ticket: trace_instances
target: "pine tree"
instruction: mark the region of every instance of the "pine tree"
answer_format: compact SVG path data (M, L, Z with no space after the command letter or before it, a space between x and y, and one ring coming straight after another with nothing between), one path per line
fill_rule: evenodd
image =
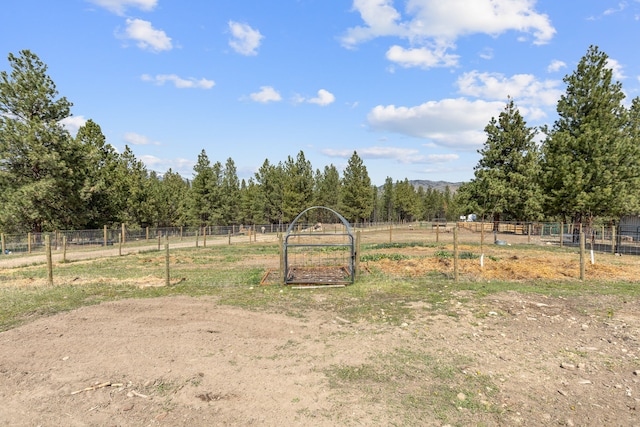
M238 219L240 208L240 191L239 182L237 174L237 169L232 158L228 158L225 165L222 177L221 188L221 207L220 205L222 225L239 224Z
M194 176L188 198L189 212L189 216L192 224L199 226L214 225L219 223L222 217L220 209L221 203L221 194L220 187L222 171L222 166L218 161L212 166L204 148L199 155L194 170Z
M316 174L316 188L314 194L315 199L314 204L317 206L321 206L329 208L335 211L339 211L342 188L341 188L340 175L337 168L332 163L324 168L322 173L318 170ZM331 214L325 210L318 210L319 217L317 221L326 222L334 219L332 214Z
M290 222L301 212L311 206L314 180L312 167L310 162L306 160L303 151L299 151L295 161L290 155L284 165L283 198L282 209L284 222Z
M565 221L569 219L590 225L595 217L617 217L629 212L630 202L637 199L638 163L637 144L631 140L628 130L628 113L622 103L625 96L620 83L613 81L613 71L608 66L608 56L592 45L572 74L565 77L566 91L557 104L558 118L550 131L546 131L548 136L543 145L543 182L547 194L546 207L548 213L559 217Z
M6 231L30 231L39 232L72 226L75 220L74 213L78 209L76 196L70 191L78 184L73 170L74 164L75 146L70 135L59 122L70 116L71 103L64 97L59 97L54 83L47 73L47 66L34 54L24 49L17 57L9 53L8 60L12 70L10 74L4 71L0 72L0 183L2 189L0 193L0 225Z
M114 182L114 171L117 165L119 155L111 145L106 143L106 139L99 125L90 119L78 130L75 139L78 149L78 155L82 157L76 162L76 167L85 166L85 175L84 182L79 191L83 202L83 216L85 220L82 227L92 229L112 224L116 217L119 209L118 201L121 196L115 193L118 187Z
M411 222L419 213L419 208L417 196L415 189L409 182L407 178L403 181L396 182L393 195L394 195L393 204L395 208L395 212L399 221L404 222L406 221Z
M259 188L259 197L258 202L264 214L265 219L270 223L282 224L283 218L282 208L284 179L283 165L281 164L274 166L266 158L263 164L255 175L255 180Z
M115 180L119 182L119 194L121 198L121 209L119 212L119 222L127 224L130 227L144 227L154 225L154 215L151 194L149 174L143 162L137 159L129 147L125 145L125 149L119 157L117 170L114 174Z
M368 221L373 210L373 190L367 170L358 154L354 151L353 155L351 156L343 173L343 177L342 181L343 185L342 201L342 214L348 221L356 223Z
M158 227L167 227L180 226L186 224L187 220L187 211L186 207L189 184L180 174L175 173L170 169L159 178L152 194L153 203L156 220L154 224ZM152 173L150 177L151 182L154 182L153 177L156 175Z
M395 219L394 200L394 185L393 181L391 177L387 177L383 185L382 190L381 200L382 206L382 212L381 214L383 221L392 221Z
M482 149L478 151L482 156L475 168L474 177L470 185L463 189L476 211L471 213L492 216L496 221L501 220L521 221L540 219L542 214L542 195L539 183L539 154L534 139L536 133L534 129L527 126L511 98L497 120L493 117L485 128L487 139Z

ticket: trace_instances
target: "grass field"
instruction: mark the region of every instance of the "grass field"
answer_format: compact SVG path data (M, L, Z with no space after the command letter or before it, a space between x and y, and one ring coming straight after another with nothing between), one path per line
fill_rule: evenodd
M326 304L339 308L347 314L362 313L365 320L373 306L384 306L392 300L421 301L434 305L457 291L468 290L479 296L497 292L511 291L559 296L598 294L636 296L640 282L640 258L597 254L597 264L587 266L587 281L579 281L579 257L576 249L517 243L513 246L479 245L478 241L459 245L460 281L453 281L453 244L449 235L441 236L437 243L433 234L418 237L413 233L395 231L394 242L388 242L388 232L368 233L363 240L360 256L361 272L356 284L338 292L327 292ZM246 307L291 311L324 308L303 292L286 292L287 298L283 299L280 286L259 286L266 270L279 268L278 244L274 241L268 243L221 245L172 249L170 253L170 286L166 287L166 258L164 250L149 250L129 255L58 263L54 267L54 286L47 286L47 268L42 263L21 267L3 269L0 273L0 330L5 330L29 320L86 305L127 298L148 298L171 295L218 295L224 303ZM398 306L386 307L388 317L393 318Z

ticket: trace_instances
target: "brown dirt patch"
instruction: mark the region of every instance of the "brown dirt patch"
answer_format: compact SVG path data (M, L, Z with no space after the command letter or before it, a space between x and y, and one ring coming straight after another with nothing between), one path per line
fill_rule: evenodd
M304 318L293 318L282 314L254 312L218 305L215 299L182 297L119 301L84 308L42 319L0 334L0 424L21 426L44 425L185 425L194 426L225 425L471 425L597 425L626 426L637 425L640 393L640 302L601 298L569 300L504 293L471 303L462 292L446 304L447 315L435 315L418 302L410 304L411 314L402 325L378 324L343 319L330 312L307 312ZM372 385L344 389L331 387L326 370L336 366L364 366L397 350L424 352L448 361L463 355L468 362L456 368L456 375L487 377L499 389L490 396L482 388L473 392L492 409L469 412L461 405L446 421L438 417L438 407L421 420L406 419L389 403L376 397ZM397 394L386 398L394 402L438 380L426 377L401 379Z

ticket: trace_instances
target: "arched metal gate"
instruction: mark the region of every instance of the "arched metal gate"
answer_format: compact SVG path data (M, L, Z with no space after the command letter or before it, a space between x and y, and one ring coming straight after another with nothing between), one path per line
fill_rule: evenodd
M284 270L284 284L315 285L346 285L354 283L356 250L354 237L349 223L344 217L334 210L326 207L314 206L303 211L296 217L287 229L283 242ZM323 223L304 224L300 221L310 210L321 209L331 212L333 220Z

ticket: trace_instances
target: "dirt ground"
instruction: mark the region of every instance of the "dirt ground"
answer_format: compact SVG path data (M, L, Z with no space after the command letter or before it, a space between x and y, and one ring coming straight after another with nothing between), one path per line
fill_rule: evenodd
M299 317L278 313L250 311L222 305L214 297L178 297L110 302L40 319L0 334L0 425L23 426L200 426L228 425L305 426L421 425L580 426L640 426L640 297L623 301L616 297L588 296L569 299L505 292L480 299L457 293L437 312L419 303L409 304L410 314L402 324L378 323L344 318L330 311L310 311ZM420 420L404 418L392 404L411 392L397 386L399 396L389 396L389 401L373 398L372 384L357 388L332 387L328 371L337 366L363 367L383 355L395 355L398 349L427 353L447 360L462 357L468 361L455 372L471 380L480 377L497 386L492 390L476 389L473 397L452 389L454 413L444 418L436 407ZM486 271L474 272L480 260L465 260L463 270L479 281L500 277L498 265L516 272L532 271L544 275L553 268L529 253L503 263L487 258ZM432 268L453 268L442 260L380 260L374 267L385 269L391 274L424 274ZM430 385L432 378L414 378L410 383L413 388ZM638 262L632 262L627 274L638 280ZM486 407L470 411L465 403L472 399ZM575 273L575 260L571 259L570 272ZM313 294L322 300L322 291Z

